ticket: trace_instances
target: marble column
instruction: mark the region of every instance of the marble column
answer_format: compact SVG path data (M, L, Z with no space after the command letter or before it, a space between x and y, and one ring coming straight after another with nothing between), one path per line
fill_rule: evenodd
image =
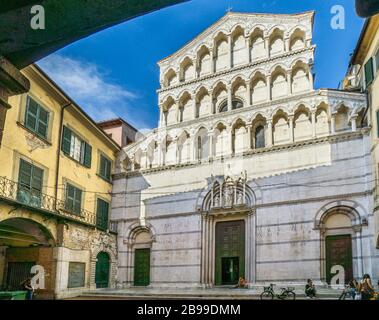
M230 84L232 83L228 84L227 91L227 96L228 94L227 101L227 107L228 111L231 111L232 109L232 84Z
M290 143L293 143L294 141L294 116L292 115L288 117L289 127L290 139Z
M245 43L246 47L246 62L249 63L251 62L250 51L250 41L248 36L246 39L245 37L246 41Z
M265 43L266 55L267 58L270 58L270 48L269 37L266 37L264 40Z
M228 43L229 59L229 69L233 67L233 49L232 36L230 35L228 35Z
M208 135L209 143L209 150L208 159L212 159L213 157L213 153L214 133L213 131L210 131Z
M250 80L247 80L246 83L246 98L245 96L247 106L250 106L251 104L251 85Z
M256 252L256 212L254 208L253 210L249 212L246 221L246 273L245 277L249 287L251 287L256 281Z
M273 127L272 119L268 119L270 120L267 120L267 133L266 137L267 141L267 147L269 147L273 146L273 130L272 125Z
M331 126L330 131L332 132L329 132L333 135L336 133L335 128L335 114L332 114L331 117Z
M292 82L291 71L287 71L286 77L287 83L287 94L290 95L292 94Z
M312 137L315 138L316 138L316 111L312 111L311 114L312 131Z
M267 76L266 80L267 96L267 100L270 101L271 101L272 97L271 92L271 76Z

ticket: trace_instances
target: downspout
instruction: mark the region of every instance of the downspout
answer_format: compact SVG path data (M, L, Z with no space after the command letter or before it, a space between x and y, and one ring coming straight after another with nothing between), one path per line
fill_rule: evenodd
M57 200L58 196L58 189L59 177L60 157L60 153L62 140L63 122L64 114L64 110L71 105L71 102L68 103L62 106L61 110L60 119L59 132L57 150L57 157L56 168L55 187L55 193L54 195L56 200ZM58 211L58 206L56 201L55 203L55 210Z
M61 247L63 243L63 232L64 224L60 225L58 220L57 227L57 239L55 249L57 250L55 254L56 256L56 263L54 293L54 298L57 299L61 289L60 285L62 281L61 278L62 272L61 268L62 256L62 250L58 248ZM58 193L59 177L60 157L60 153L61 147L63 126L64 110L71 105L71 101L61 107L60 117L59 134L58 138L57 155L56 167L55 188L55 209L58 213L59 210L57 201Z

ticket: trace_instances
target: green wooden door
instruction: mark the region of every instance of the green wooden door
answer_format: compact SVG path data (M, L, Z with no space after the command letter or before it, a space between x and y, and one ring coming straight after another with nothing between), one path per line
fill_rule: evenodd
M135 252L134 276L134 285L137 286L148 286L150 283L150 249L136 249Z
M215 285L230 285L237 284L239 277L245 278L245 228L244 221L239 220L237 221L220 222L216 224L216 255L215 264L216 262L215 271Z
M331 274L331 268L336 265L340 265L344 267L345 273L345 281L346 285L353 277L352 250L352 244L351 235L340 235L336 236L326 236L326 279L328 284L330 284L330 280L335 274Z
M107 288L109 285L109 272L110 262L109 255L105 252L100 252L97 256L96 268L95 277L96 288Z

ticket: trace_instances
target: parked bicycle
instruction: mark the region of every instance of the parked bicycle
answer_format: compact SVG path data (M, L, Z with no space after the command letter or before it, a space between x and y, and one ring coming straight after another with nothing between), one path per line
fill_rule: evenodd
M290 300L294 300L296 299L295 288L291 287L281 288L281 292L277 295L274 291L274 284L270 284L270 286L266 287L264 287L264 291L261 293L260 298L262 300L273 300L274 298L275 297L279 299L284 300L288 299Z

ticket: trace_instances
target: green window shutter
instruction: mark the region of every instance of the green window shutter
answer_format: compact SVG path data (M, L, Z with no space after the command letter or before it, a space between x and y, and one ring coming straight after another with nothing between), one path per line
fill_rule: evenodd
M41 108L39 108L38 126L37 131L38 134L45 138L47 137L47 133L49 117L49 113L45 110Z
M82 193L83 192L79 189L75 188L74 208L73 212L77 214L80 214L81 212Z
M92 155L92 147L88 144L84 142L84 163L83 161L84 166L85 166L89 168L91 167Z
M42 191L43 177L43 170L39 168L35 167L33 167L32 176L32 184L31 186L34 191L40 192Z
M83 191L67 183L66 186L66 194L65 205L65 209L71 212L79 215L81 212L82 192Z
M371 57L366 63L364 67L365 73L366 87L370 85L372 82L374 77L373 74L373 60Z
M19 176L19 183L24 187L30 188L31 184L32 176L32 166L28 163L25 161L21 159L20 161Z
M376 113L376 118L377 132L377 136L379 139L379 110L377 110Z
M36 131L38 111L38 105L34 100L29 97L27 99L27 103L25 119L25 126L30 129L34 131Z
M62 144L61 148L64 153L68 155L70 154L71 144L72 133L70 129L68 129L65 125L63 128L62 143Z
M109 203L100 199L98 199L97 202L97 207L96 226L100 229L104 230L108 229L108 221L109 207Z
M99 171L100 176L108 180L110 180L111 176L111 162L106 158L102 155L100 157L100 173Z

